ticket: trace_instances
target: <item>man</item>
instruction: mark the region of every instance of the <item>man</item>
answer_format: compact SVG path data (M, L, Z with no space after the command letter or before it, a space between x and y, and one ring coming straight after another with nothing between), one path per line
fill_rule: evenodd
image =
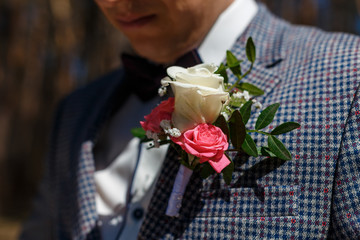
M257 60L251 73L246 80L265 90L265 94L257 99L265 106L280 101L281 106L270 129L285 121L298 121L302 128L280 137L293 155L293 160L285 162L278 159L264 159L241 155L234 158L235 170L231 184L227 186L218 175L202 180L198 173L194 173L185 192L179 217L169 217L164 214L179 163L172 149L160 149L156 153L148 151L128 135L131 129L160 99L146 97L144 104L139 100L146 92L140 93L138 97L128 92L142 88L145 83L126 83L130 70L115 72L72 94L61 103L56 120L52 138L52 146L48 160L48 169L32 219L26 224L22 235L22 239L100 239L100 234L105 239L133 239L137 234L140 239L357 239L360 234L360 165L358 135L360 118L359 91L359 58L360 42L357 37L344 34L330 34L311 27L293 26L273 16L262 6L251 0L212 0L208 1L198 0L97 0L98 4L110 22L127 36L137 54L153 62L169 65L180 62L191 50L196 62L200 59L192 50L196 48L202 61L218 63L223 60L226 49L231 49L238 58L245 59L245 41L251 35L257 47ZM151 171L144 165L149 161L154 165L165 158L158 178L156 165ZM253 135L258 144L265 144L263 136ZM123 59L125 64L136 65L131 57ZM256 119L251 118L246 126L253 126ZM247 68L250 63L244 61L243 68ZM150 176L144 181L140 176Z

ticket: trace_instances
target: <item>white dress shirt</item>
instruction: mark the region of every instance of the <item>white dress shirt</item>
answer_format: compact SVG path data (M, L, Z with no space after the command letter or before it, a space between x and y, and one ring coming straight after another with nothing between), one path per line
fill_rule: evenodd
M101 147L94 152L96 162L111 162L107 165L98 166L95 174L96 192L96 206L100 221L99 222L104 240L127 239L135 239L140 227L148 204L152 195L154 184L167 151L168 146L163 146L158 149L147 149L147 144L140 144L138 139L132 138L129 134L131 127L139 127L139 122L146 115L159 103L159 98L143 104L136 96L131 96L124 105L115 115L106 127L99 143ZM254 0L235 0L232 4L221 14L208 34L198 49L199 54L203 62L219 64L225 57L226 50L231 48L237 38L246 28L259 9Z

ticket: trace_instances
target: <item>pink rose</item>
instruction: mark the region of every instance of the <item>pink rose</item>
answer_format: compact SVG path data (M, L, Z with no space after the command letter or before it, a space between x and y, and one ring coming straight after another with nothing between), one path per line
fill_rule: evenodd
M224 151L228 149L228 145L227 136L223 133L221 129L213 125L204 123L198 125L194 128L186 131L178 138L171 138L173 142L181 146L182 149L188 153L200 158L199 159L200 163L208 162L213 167L216 172L220 173L231 161L225 156Z
M153 109L150 114L144 117L146 121L141 121L140 123L142 127L145 131L149 131L157 133L160 133L162 130L160 123L162 120L171 120L172 114L174 110L174 98L170 98L166 100L161 102L158 106Z

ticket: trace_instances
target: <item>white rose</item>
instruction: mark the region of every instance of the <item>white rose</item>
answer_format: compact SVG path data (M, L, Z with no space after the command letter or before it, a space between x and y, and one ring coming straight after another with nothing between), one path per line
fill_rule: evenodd
M175 66L167 68L167 73L173 80L166 78L162 80L162 85L166 86L170 84L175 97L175 108L172 117L173 125L182 132L192 128L201 123L212 123L216 120L220 113L224 104L228 101L229 97L228 93L224 91L223 78L219 75L214 73L217 68L215 65L205 64L200 64L193 67L185 69L185 68Z

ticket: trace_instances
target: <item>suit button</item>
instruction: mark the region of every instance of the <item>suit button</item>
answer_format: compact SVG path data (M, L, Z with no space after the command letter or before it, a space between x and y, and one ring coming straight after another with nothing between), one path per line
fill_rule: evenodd
M136 220L140 220L143 216L144 214L144 210L141 208L136 208L133 212L133 216Z

